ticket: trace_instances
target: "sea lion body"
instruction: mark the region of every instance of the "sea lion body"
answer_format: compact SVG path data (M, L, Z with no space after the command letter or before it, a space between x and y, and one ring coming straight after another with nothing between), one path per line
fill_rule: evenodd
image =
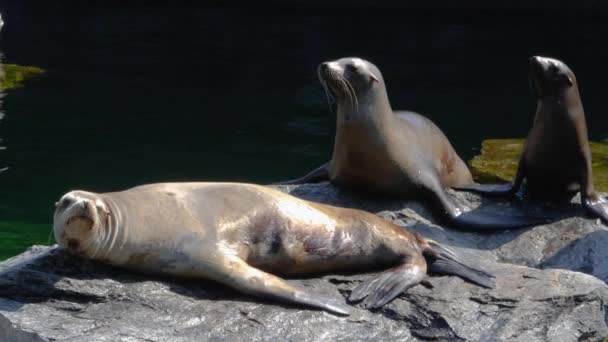
M325 89L335 95L337 104L337 127L332 160L301 178L279 183L284 184L294 184L327 180L338 185L366 191L406 198L421 198L429 202L438 214L448 222L463 228L480 230L510 228L534 224L537 220L484 216L467 212L450 198L444 189L472 183L473 179L466 165L458 155L443 132L429 119L417 113L392 110L382 75L376 66L359 58L343 58L338 60L320 64L318 71L319 78Z
M330 298L310 294L287 283L270 273L292 276L297 276L335 271L357 270L391 266L406 270L407 279L400 279L402 290L419 282L426 273L427 264L423 255L441 259L442 251L434 242L413 234L372 214L357 210L334 207L305 201L269 188L250 184L228 183L162 183L142 186L121 192L97 194L81 191L74 191L64 195L58 203L54 221L54 234L60 246L77 255L140 271L214 280L255 295L267 296L312 306L343 314L348 313L348 307ZM380 306L396 296L386 299L385 293L368 304ZM476 282L487 285L488 275Z
M584 111L575 75L567 65L558 59L536 56L530 59L530 79L532 88L537 98L537 105L533 124L527 138L519 164L517 173L513 183L496 185L488 184L476 184L457 187L461 189L496 195L513 195L518 192L526 179L525 193L533 198L562 201L569 200L580 190L582 206L608 223L608 203L596 193L593 184L591 165L591 155Z
M428 168L439 178L439 182L446 187L462 184L469 184L472 180L470 172L462 160L457 154L442 131L431 121L417 113L402 111L385 116L381 122L344 122L337 131L332 159L329 165L329 178L332 183L362 190L398 196L412 196L424 181L422 172L428 173ZM415 146L415 150L411 148L402 149L401 146Z

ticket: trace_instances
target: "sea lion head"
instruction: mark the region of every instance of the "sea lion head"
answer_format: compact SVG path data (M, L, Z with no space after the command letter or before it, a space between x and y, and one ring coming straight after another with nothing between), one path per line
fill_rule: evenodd
M100 248L100 241L103 241L109 224L110 212L108 207L100 197L93 193L82 191L72 191L62 196L56 204L56 208L54 216L54 225L53 229L55 238L59 245L73 254L88 256L93 256Z
M566 64L559 60L551 58L538 56L534 56L530 58L530 72L529 74L532 88L538 97L563 94L565 92L576 86L576 78L574 74Z
M373 64L360 58L351 57L331 61L323 62L318 67L318 76L325 90L335 95L338 106L345 106L349 112L357 112L360 110L365 110L365 106L377 105L378 101L388 101L382 75L379 69Z

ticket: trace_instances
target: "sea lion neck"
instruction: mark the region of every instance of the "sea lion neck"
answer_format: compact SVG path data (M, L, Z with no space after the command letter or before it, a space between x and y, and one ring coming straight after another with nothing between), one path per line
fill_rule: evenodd
M552 94L547 94L543 96L539 96L537 99L536 121L551 121L554 119L562 120L568 117L574 119L579 116L584 116L584 110L577 86L575 83L572 87Z
M337 125L342 126L357 125L363 123L385 124L393 115L393 111L384 86L383 84L379 84L374 88L369 90L362 94L357 94L357 102L354 106L349 103L338 103L337 114Z

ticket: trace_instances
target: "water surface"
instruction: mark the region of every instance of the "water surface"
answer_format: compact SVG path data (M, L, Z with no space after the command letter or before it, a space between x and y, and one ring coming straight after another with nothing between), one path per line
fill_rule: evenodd
M114 191L145 183L167 181L213 180L268 182L299 176L329 159L331 153L335 120L316 77L316 65L322 61L347 56L360 56L375 62L384 73L393 107L423 112L441 127L464 159L475 155L483 138L523 137L531 123L534 103L527 86L527 58L534 54L558 56L576 71L584 101L592 139L607 138L608 117L605 113L606 18L590 16L496 14L326 8L231 8L193 4L174 6L136 2L83 4L65 1L38 3L14 0L0 3L6 25L0 35L0 50L6 63L37 66L47 71L44 77L27 83L24 88L8 90L2 99L0 135L7 150L0 152L0 168L6 165L11 169L0 175L0 259L14 255L33 243L47 243L51 227L54 202L65 192L77 188L95 191Z

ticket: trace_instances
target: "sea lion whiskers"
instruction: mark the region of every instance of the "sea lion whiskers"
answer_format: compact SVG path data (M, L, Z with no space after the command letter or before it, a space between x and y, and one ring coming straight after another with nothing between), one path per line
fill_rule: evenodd
M329 90L327 85L325 81L322 79L321 78L321 82L326 98L328 107L329 107L331 113L334 113L332 103L335 103L335 100L333 96Z
M351 95L352 93L351 100L351 106L352 110L356 113L358 113L358 100L356 92L354 88L348 79L341 75L338 75L346 85L348 90Z

